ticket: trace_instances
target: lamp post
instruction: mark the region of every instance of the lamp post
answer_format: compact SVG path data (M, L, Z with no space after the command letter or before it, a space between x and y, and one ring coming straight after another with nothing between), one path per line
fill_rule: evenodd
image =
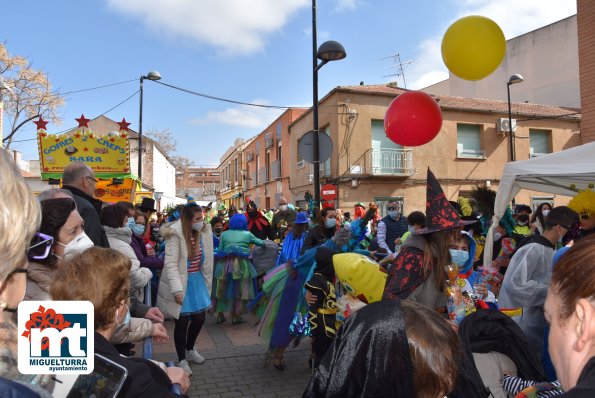
M314 169L313 173L314 185L314 199L316 208L320 206L320 158L319 143L318 110L318 70L328 62L343 59L347 56L344 47L339 43L335 41L326 41L317 49L316 9L316 0L312 0L312 12L313 70L313 129L314 133L313 146L313 163ZM321 60L320 64L317 60Z
M161 79L161 75L156 71L151 71L145 76L140 76L140 95L139 118L139 126L138 153L138 176L142 188L142 123L143 101L143 83L144 79L156 81Z
M515 153L514 136L514 132L512 124L511 100L510 95L510 85L520 83L524 80L521 74L513 74L509 79L507 83L508 107L509 131L509 139L510 161L516 161Z

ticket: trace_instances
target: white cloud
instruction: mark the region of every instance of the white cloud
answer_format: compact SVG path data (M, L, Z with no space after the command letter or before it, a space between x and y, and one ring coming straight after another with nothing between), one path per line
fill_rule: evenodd
M243 105L228 108L222 111L209 111L205 117L191 120L190 123L196 125L220 124L236 126L245 128L256 129L259 131L263 130L279 116L283 111L282 109L266 108ZM251 101L251 103L266 105L270 102L259 99Z
M560 20L576 13L576 0L570 0L458 0L460 10L455 18L444 25L440 36L427 39L419 45L419 52L415 57L416 61L407 72L408 80L412 81L411 88L422 88L448 78L448 71L443 63L440 50L442 35L451 24L463 16L472 15L482 15L495 21L502 29L507 40Z
M338 12L341 11L345 11L350 10L348 11L354 10L357 8L358 4L358 0L336 0L336 5L334 10Z
M243 55L260 51L264 48L267 35L280 30L297 11L311 4L309 0L223 0L207 1L185 0L108 0L109 7L117 11L142 20L146 26L158 33L172 37L190 39L217 48L221 54L230 55Z

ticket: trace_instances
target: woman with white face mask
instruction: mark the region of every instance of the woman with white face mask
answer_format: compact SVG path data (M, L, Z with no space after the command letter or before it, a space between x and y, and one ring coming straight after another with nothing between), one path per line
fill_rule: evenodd
M30 263L27 275L27 283L26 300L50 300L49 288L64 258L69 258L93 246L92 241L85 234L83 228L83 221L77 210L74 200L63 198L45 200L41 202L42 216L41 226L31 242L28 254Z
M166 317L175 318L174 341L180 367L188 373L192 374L189 362L200 364L204 362L204 358L198 353L194 346L204 323L206 312L211 306L211 291L213 271L213 243L211 226L204 222L204 216L202 208L194 203L190 203L183 208L180 220L161 228L161 232L166 242L164 267L159 282L157 304Z

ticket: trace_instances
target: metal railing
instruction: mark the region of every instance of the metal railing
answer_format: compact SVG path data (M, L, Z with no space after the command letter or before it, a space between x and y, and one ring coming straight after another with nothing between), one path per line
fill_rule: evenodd
M382 176L410 176L414 174L413 159L413 153L411 149L376 149L370 148L357 160L351 165L348 174L355 175Z
M152 335L145 338L143 346L143 357L146 359L152 359L153 353L152 348ZM144 302L147 306L152 307L151 288L151 279L147 284L144 289Z
M281 162L278 160L276 160L271 163L271 179L273 180L281 178Z
M267 166L262 166L259 172L259 181L262 183L269 181L269 171Z

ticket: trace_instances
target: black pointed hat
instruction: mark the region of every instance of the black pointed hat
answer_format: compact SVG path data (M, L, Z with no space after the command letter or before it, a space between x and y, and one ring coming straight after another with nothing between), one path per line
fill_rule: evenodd
M426 227L420 230L416 231L416 234L424 234L460 227L476 222L475 220L467 221L462 220L457 211L447 199L439 183L434 175L428 167L427 174L426 212Z

